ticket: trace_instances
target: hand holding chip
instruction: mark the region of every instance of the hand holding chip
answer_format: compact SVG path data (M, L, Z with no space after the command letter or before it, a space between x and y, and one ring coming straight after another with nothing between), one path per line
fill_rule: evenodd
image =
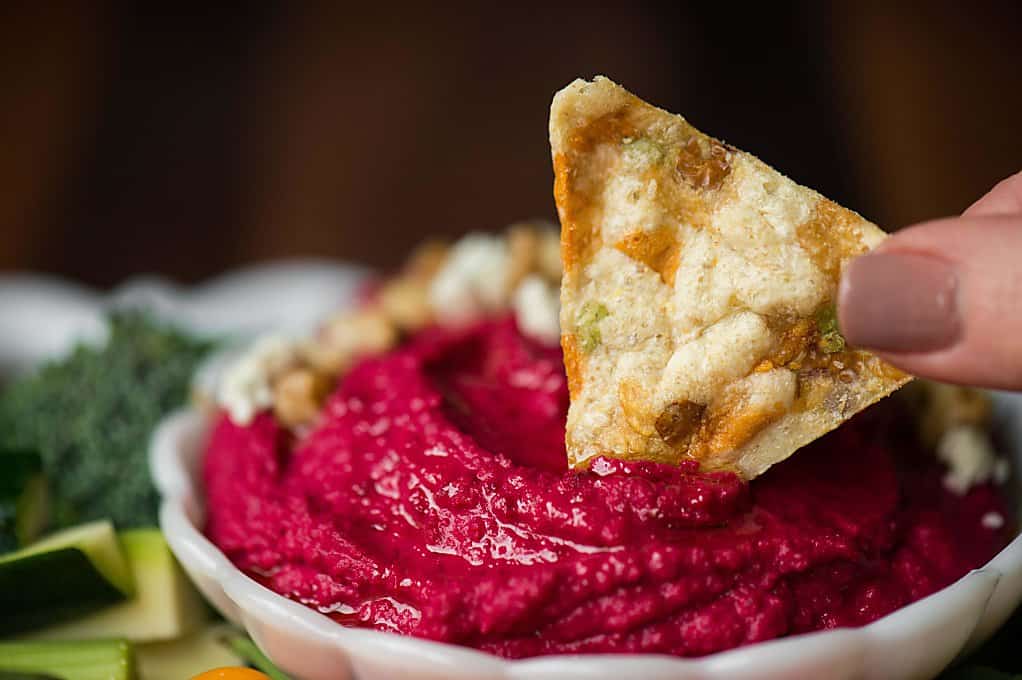
M1022 389L1022 172L1003 180L959 217L934 220L902 230L885 241L876 250L853 261L845 268L840 286L838 311L842 330L849 343L872 350L901 369L920 376L948 382L1004 389Z

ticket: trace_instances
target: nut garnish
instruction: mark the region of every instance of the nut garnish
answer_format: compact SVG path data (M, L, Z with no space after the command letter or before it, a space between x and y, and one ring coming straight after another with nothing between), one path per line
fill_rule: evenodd
M347 371L356 360L365 356L384 352L396 345L398 338L397 330L394 325L380 309L367 308L350 313L341 314L328 321L322 330L317 342L309 344L306 348L306 354L311 363L319 370L331 374L337 374Z
M552 226L541 230L539 249L537 255L537 272L552 283L560 284L562 274L560 235Z
M323 401L329 391L330 381L324 374L318 373L308 368L297 368L289 371L280 377L274 384L274 413L281 423L289 427L295 427L312 423L318 415Z
M504 235L468 234L452 247L440 242L428 242L416 249L398 275L386 280L361 308L329 318L315 336L299 343L271 337L258 340L230 370L221 385L219 401L238 424L248 424L259 410L272 410L281 424L294 429L314 423L331 384L342 378L359 359L386 352L395 347L402 336L411 334L432 323L462 324L492 313L514 313L521 332L545 344L556 344L559 339L559 302L560 260L559 235L552 225L538 221L514 224Z
M423 327L431 320L432 314L428 301L427 286L412 276L403 276L389 281L382 286L378 293L377 301L381 310L386 317L403 332L411 332Z
M444 264L448 256L450 248L446 243L435 241L427 241L413 251L404 268L404 273L413 279L421 281L428 281L439 271Z
M519 223L511 226L507 234L507 241L510 260L508 279L509 290L515 290L524 278L535 269L540 243L540 236L538 232L530 223Z

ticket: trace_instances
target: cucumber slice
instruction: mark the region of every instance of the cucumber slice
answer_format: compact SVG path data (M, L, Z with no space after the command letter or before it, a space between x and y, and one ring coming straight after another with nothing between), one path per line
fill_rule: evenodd
M47 487L42 471L42 462L38 452L25 450L0 450L0 554L31 543L38 537L45 525L47 518L48 500Z
M85 617L30 632L25 639L92 639L108 637L122 637L137 642L145 642L178 638L198 629L208 617L209 610L176 561L160 531L154 528L128 530L118 534L136 587L136 596L132 599L104 608Z
M244 665L244 659L232 651L228 643L228 636L240 634L231 624L222 623L209 626L180 639L136 645L136 653L140 676L146 680L181 680L192 677L210 669Z
M46 675L69 680L134 680L136 676L134 655L130 643L124 640L98 640L70 642L0 642L0 670L11 673L15 672Z
M57 532L21 550L0 556L0 610L5 614L0 619L0 635L24 631L76 617L130 597L134 591L132 576L127 561L111 524L107 521L98 521Z

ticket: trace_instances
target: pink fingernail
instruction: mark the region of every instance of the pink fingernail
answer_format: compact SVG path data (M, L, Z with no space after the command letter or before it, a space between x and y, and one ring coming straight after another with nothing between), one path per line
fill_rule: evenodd
M844 271L839 290L838 309L841 331L851 345L875 350L897 352L927 352L949 347L959 338L961 327L957 305L958 280L953 266L943 260L921 254L880 252L865 255L852 261Z

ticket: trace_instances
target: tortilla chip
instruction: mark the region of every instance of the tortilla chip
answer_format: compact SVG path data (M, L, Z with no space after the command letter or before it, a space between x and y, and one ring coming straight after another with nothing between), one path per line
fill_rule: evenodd
M571 394L566 440L571 464L582 467L595 456L664 461L699 460L703 469L729 469L751 479L907 382L911 378L866 352L846 347L837 327L833 308L841 270L850 259L876 246L886 234L862 217L797 184L754 157L701 133L681 118L647 104L604 77L590 83L578 79L556 95L551 108L550 133L555 175L555 196L562 227L562 340Z

